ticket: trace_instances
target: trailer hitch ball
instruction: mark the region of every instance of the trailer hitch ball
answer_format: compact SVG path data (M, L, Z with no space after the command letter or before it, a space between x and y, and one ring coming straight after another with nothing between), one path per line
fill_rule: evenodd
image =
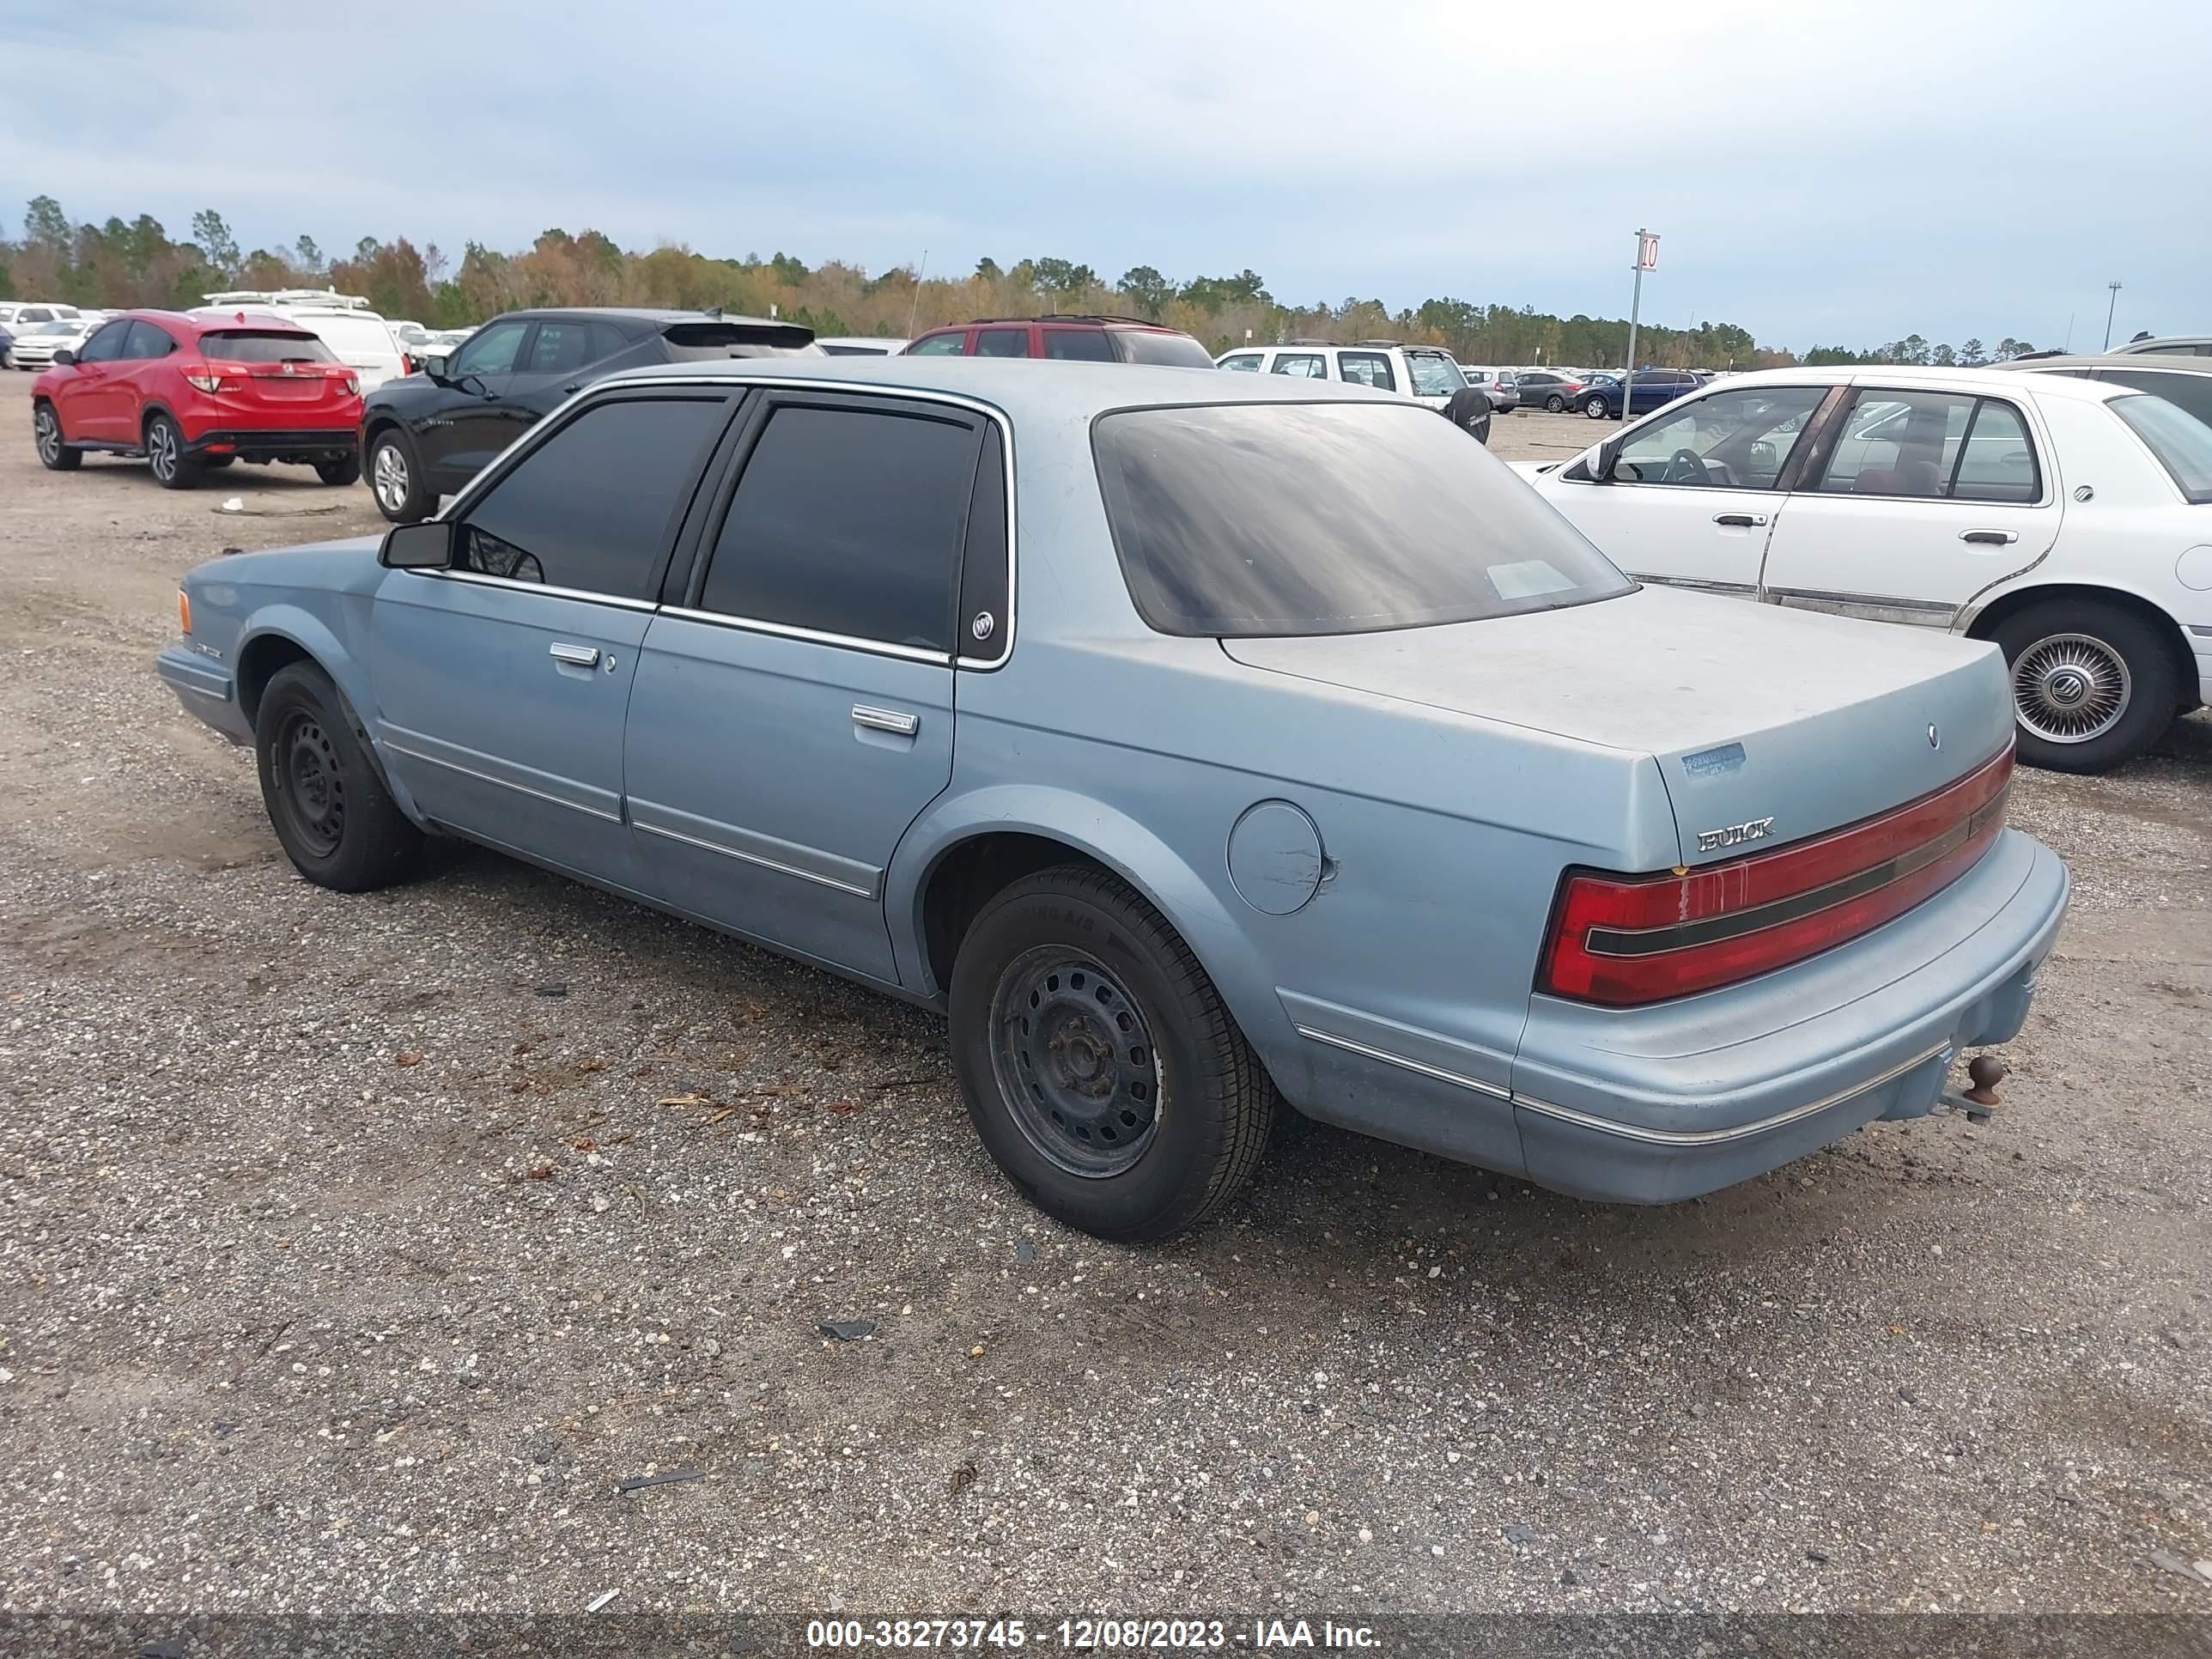
M1994 1054L1984 1054L1973 1058L1967 1066L1968 1078L1973 1086L1964 1091L1963 1099L1985 1108L1999 1106L2002 1103L1996 1086L2006 1078L2008 1070Z

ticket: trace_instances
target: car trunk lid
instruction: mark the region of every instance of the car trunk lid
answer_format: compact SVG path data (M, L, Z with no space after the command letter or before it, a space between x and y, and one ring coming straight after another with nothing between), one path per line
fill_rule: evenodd
M1682 865L1711 864L1854 823L1933 792L1976 769L2009 743L2013 716L2001 659L1993 647L1923 630L1850 621L1707 597L1648 588L1615 599L1468 623L1334 636L1224 639L1223 650L1244 665L1653 757L1673 804Z

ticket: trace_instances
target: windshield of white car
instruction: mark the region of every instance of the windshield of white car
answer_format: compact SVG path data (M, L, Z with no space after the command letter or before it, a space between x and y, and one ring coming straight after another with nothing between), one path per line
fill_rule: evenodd
M1253 637L1349 634L1468 621L1591 602L1632 592L1633 584L1470 435L1419 404L1267 404L1124 410L1098 419L1093 442L1110 526L1128 590L1147 624L1164 635Z
M202 334L199 343L203 357L222 362L270 363L294 361L334 362L338 360L319 337L309 333L273 330L228 330Z
M1443 355L1408 351L1407 357L1413 393L1417 397L1450 397L1464 388L1465 383L1454 362Z
M2113 398L2108 406L2150 448L2188 501L2196 504L2212 503L2212 429L2172 402L2153 395L2140 393Z

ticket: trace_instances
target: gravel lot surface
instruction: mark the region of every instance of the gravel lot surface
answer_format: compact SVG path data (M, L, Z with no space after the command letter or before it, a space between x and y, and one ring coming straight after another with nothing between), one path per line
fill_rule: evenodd
M219 552L376 528L367 491L241 466L191 495L161 492L135 463L42 472L11 374L0 479L0 1590L10 1609L579 1609L613 1589L618 1610L1031 1610L2212 1609L2212 722L2199 715L2119 777L2020 776L2014 817L2069 858L2078 892L1995 1125L1883 1125L1758 1182L1665 1210L1595 1207L1293 1120L1224 1222L1168 1249L1113 1249L1057 1228L1015 1198L981 1156L955 1094L937 1022L836 981L493 856L454 849L404 890L349 900L297 880L264 823L251 760L187 718L151 673L181 571ZM1498 453L1564 456L1589 441L1589 422L1525 415L1499 422ZM705 1477L618 1494L619 1481L684 1470ZM871 1336L827 1341L820 1322L873 1321Z

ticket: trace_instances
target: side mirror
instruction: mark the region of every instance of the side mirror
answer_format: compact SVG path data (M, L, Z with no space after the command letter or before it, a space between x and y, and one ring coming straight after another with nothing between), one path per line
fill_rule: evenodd
M449 522L431 520L394 526L386 535L380 551L380 563L386 568L409 569L443 569L451 568L456 525Z
M1607 440L1601 445L1590 469L1591 477L1596 483L1613 483L1614 471L1626 434L1619 434Z
M412 355L419 370L434 380L442 381L447 374L451 354L441 351L414 351Z
M54 366L72 366L77 362L76 354L70 348L61 348L54 353L52 361Z

